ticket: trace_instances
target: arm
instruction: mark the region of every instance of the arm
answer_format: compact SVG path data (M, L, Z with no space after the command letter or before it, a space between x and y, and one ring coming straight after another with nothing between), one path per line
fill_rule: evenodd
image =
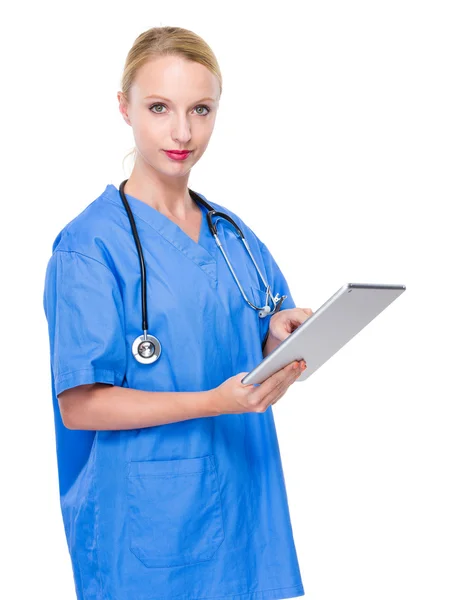
M213 390L198 392L152 392L99 383L90 384L77 386L64 391L58 396L60 410L64 424L68 429L87 430L113 430L142 428L202 417L215 416L219 414L215 406Z
M268 333L266 339L263 344L262 349L262 354L264 358L272 352L281 342L277 340L274 340Z

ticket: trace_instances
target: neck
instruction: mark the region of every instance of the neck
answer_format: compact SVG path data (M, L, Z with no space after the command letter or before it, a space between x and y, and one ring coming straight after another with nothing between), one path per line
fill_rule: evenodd
M188 215L196 210L195 202L190 195L188 189L188 183L189 173L182 177L178 178L173 178L167 177L156 171L143 169L138 159L124 189L125 193L130 195L146 203L163 214L175 217L179 219L184 219Z

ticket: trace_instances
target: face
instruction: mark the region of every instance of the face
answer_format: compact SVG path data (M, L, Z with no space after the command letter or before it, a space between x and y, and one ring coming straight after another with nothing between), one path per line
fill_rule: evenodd
M175 56L164 56L152 60L142 66L137 72L128 105L122 94L118 92L119 108L126 122L132 126L136 147L139 155L137 159L143 161L164 175L181 176L187 173L203 154L209 142L214 126L219 100L219 83L217 78L203 65ZM192 150L186 159L177 161L166 155L165 150Z

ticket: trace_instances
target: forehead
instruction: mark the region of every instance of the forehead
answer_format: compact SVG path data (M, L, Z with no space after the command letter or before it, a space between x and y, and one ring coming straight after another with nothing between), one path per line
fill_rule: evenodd
M178 99L184 98L208 96L217 99L219 92L219 83L217 78L205 65L176 56L162 56L150 60L138 69L133 86L138 94L144 97L156 94Z

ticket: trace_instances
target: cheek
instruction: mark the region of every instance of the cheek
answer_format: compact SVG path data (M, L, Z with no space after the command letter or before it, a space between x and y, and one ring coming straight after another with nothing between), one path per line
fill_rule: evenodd
M133 134L137 147L147 152L149 150L156 150L161 148L159 140L164 139L160 126L152 125L147 119L143 119L135 123Z
M214 119L201 124L197 122L195 126L192 131L192 137L198 146L199 148L206 149L209 142L214 129L215 121Z
M194 142L197 148L196 155L200 156L204 153L209 143L209 136L205 135L206 136L194 137Z

